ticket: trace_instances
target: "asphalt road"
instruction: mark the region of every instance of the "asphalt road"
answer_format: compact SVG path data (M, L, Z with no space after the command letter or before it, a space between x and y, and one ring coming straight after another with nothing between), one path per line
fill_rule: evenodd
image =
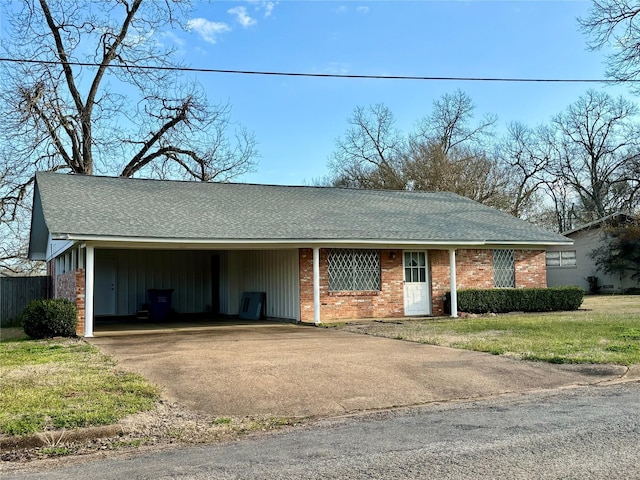
M582 387L496 398L474 402L429 406L319 422L313 425L221 445L185 448L128 457L115 458L67 466L59 470L7 476L2 478L93 479L376 479L561 479L640 479L640 382L615 385Z

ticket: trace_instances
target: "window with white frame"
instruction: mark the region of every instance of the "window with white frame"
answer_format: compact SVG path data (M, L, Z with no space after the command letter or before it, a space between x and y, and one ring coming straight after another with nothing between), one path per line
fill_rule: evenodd
M494 288L515 288L515 274L514 249L502 249L493 251Z
M565 268L576 267L577 263L576 258L576 250L569 250L565 251L546 251L546 267L563 267Z
M328 252L328 269L329 291L377 291L381 289L380 258L379 251L375 250L357 249L330 249Z

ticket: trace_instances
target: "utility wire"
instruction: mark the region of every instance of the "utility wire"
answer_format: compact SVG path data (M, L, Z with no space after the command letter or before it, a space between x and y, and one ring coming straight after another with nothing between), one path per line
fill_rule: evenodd
M444 81L505 82L538 83L622 83L639 82L640 79L621 80L605 79L554 78L523 78L501 77L469 77L386 75L342 74L265 71L240 70L159 66L138 65L134 66L126 65L108 64L108 68L151 70L186 72L252 75L275 76L304 77L351 79L402 80ZM0 62L5 62L50 65L63 65L86 67L99 67L101 64L82 62L66 62L22 59L6 58L0 58Z

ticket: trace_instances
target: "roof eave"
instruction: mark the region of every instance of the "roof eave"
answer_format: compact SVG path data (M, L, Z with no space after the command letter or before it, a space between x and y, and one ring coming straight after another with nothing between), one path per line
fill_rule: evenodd
M53 234L53 239L96 243L97 244L117 244L176 245L186 245L220 247L236 246L245 248L249 247L270 246L283 248L290 247L322 247L333 246L366 245L391 248L414 247L466 248L509 247L516 247L523 248L530 247L565 246L573 245L574 241L568 238L562 241L542 240L515 241L511 240L426 240L412 239L408 240L388 239L347 238L341 239L318 238L314 239L302 238L288 238L284 239L272 238L235 238L230 239L222 238L168 238L148 237L102 236L79 234Z
M632 219L635 218L631 215L623 212L616 212L588 223L584 224L572 229L562 233L562 235L570 235L584 230L588 230L595 227L599 227L607 222L615 219L619 217L624 217L628 219Z

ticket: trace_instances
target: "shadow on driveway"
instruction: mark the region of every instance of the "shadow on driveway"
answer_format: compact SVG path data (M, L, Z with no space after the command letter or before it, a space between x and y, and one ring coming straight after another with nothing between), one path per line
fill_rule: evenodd
M139 372L162 388L166 397L187 407L215 415L252 415L305 416L324 415L455 400L597 382L624 374L624 367L601 368L590 372L542 363L525 362L487 354L362 335L336 330L288 324L254 324L248 325L225 325L205 330L96 337L89 341L117 359L121 368Z

